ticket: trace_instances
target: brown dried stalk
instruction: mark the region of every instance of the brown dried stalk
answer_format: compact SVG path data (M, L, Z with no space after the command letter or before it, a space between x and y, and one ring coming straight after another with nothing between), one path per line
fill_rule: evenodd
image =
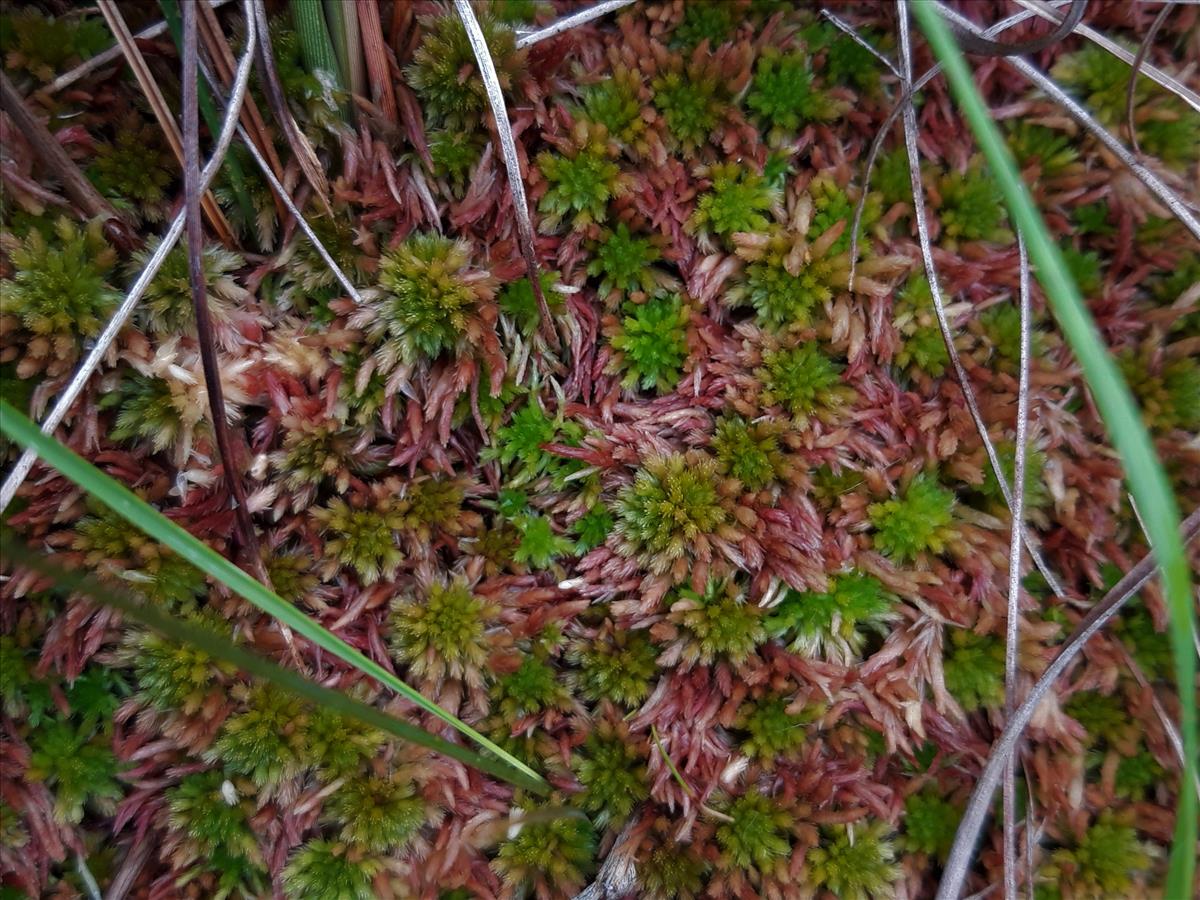
M1126 94L1126 118L1131 148L1135 154L1141 155L1134 118L1135 110L1135 91L1141 69L1156 36L1160 28L1174 6L1174 2L1167 2L1160 11L1152 23L1141 44L1132 64Z
M107 22L155 116L161 130L181 166L186 167L181 135L178 126L129 29L115 0L98 0L98 5ZM231 228L211 192L205 192L201 202L205 216L214 230L218 239L227 246L234 246L236 242Z
M362 46L371 87L372 100L391 124L399 126L399 115L387 56L388 52L383 33L377 0L356 0L356 8L360 27Z
M192 295L198 342L209 400L214 432L224 471L224 476L233 497L241 547L250 571L265 584L270 585L247 504L245 490L237 468L228 423L206 294L206 285L203 270L203 240L200 210L201 184L198 109L198 24L195 4L183 3L183 31L182 88L186 233L189 268L189 283Z
M18 130L31 145L40 163L52 172L62 184L63 190L86 218L100 218L104 220L104 233L110 242L124 253L139 245L140 240L128 224L86 178L45 125L29 109L18 91L5 74L0 71L0 106L12 119Z

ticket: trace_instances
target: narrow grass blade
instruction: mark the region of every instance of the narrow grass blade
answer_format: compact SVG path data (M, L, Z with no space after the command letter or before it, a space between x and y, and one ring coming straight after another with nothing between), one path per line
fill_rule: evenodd
M286 669L210 630L176 618L79 572L67 569L49 557L33 552L5 533L0 538L0 548L5 558L53 580L58 587L85 595L94 601L119 610L128 618L180 643L195 646L213 657L230 663L246 673L269 682L309 702L464 763L514 785L541 793L545 791L544 784L497 760L488 758L340 692L314 683L293 670Z
M1121 459L1132 494L1145 520L1148 537L1160 567L1171 623L1170 635L1181 708L1180 717L1185 759L1177 812L1176 828L1165 896L1190 896L1196 864L1197 800L1190 789L1198 759L1195 683L1196 661L1191 638L1195 624L1187 562L1179 532L1180 517L1177 503L1131 393L1105 346L1053 239L1018 174L1017 167L973 81L972 74L948 28L931 3L913 3L914 13L944 69L953 93L971 127L1004 194L1011 217L1027 239L1035 270L1056 318L1080 364L1107 429Z
M152 507L125 487L53 439L41 434L30 420L6 402L0 400L0 431L20 445L34 448L42 460L129 522L160 542L293 631L390 688L452 727L537 783L546 784L535 771L456 717L428 699L381 666L312 620Z
M320 73L324 72L324 78L333 86L343 90L346 85L346 80L340 67L326 19L323 5L315 0L293 4L290 7L305 64L309 71L321 79ZM347 109L343 106L341 112L343 120L349 117Z

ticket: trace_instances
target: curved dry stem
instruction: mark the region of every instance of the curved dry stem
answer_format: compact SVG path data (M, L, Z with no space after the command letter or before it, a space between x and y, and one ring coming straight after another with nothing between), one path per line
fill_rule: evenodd
M1143 66L1143 74L1165 89L1176 95L1195 110L1200 112L1200 95L1189 88L1167 73L1150 64ZM1074 30L1075 33L1095 44L1131 66L1135 57L1126 49L1084 23L1080 23ZM1055 22L1059 21L1059 14L1052 4L1047 4L1038 0L1015 0L1016 3L1034 14Z
M1153 554L1147 554L1129 571L1081 621L1008 722L992 750L963 813L935 900L956 900L960 895L983 824L988 814L992 797L1013 750L1041 701L1091 638L1105 626L1133 596L1143 589L1157 571ZM1181 538L1188 543L1200 533L1200 509L1185 518L1181 528Z
M142 271L75 373L40 426L42 434L51 435L62 422L133 312L145 291L160 269L166 257L175 245L183 231L185 211L180 209ZM204 168L201 181L205 188L211 184L224 159L234 134L238 116L246 94L258 33L252 22L251 0L242 0L247 22L246 46L239 64L231 99L210 159ZM28 449L20 457L0 488L0 513L8 506L38 458L35 451Z
M1135 106L1135 91L1139 74L1148 53L1158 32L1174 5L1173 0L1169 0L1158 13L1147 32L1131 65L1131 71L1126 92L1126 118L1130 144L1134 153L1141 155L1134 118Z
M910 43L905 12L908 7L901 3L901 68L905 95L902 101L905 141L914 206L913 215L916 221L923 262L939 326L968 410L980 436L992 470L1009 509L1014 509L1014 498L981 412L971 382L954 344L954 336L948 319L933 257L920 171L920 154L917 142L917 126L915 109L910 101L915 89L911 84L911 70ZM1028 532L1023 530L1024 538L1032 558L1056 595L1062 597L1065 591L1059 580L1042 558Z
M123 51L120 45L114 45L59 76L49 84L37 91L38 94L54 95L92 72L118 60L122 57ZM158 36L168 29L167 21L160 21L132 35L135 40L148 40ZM208 7L215 10L232 0L207 0Z
M899 69L893 62L864 38L848 23L844 21L827 9L822 9L820 15L848 36L858 45L869 52L872 56L878 60L894 75L899 79L900 75Z
M1036 52L1051 47L1070 35L1081 20L1086 10L1088 0L1071 0L1070 8L1064 17L1050 33L1036 38L1011 44L959 31L955 34L965 52L977 55L992 56L1003 56Z
M1142 181L1147 187L1196 238L1200 241L1200 221L1188 208L1184 201L1150 170L1136 159L1121 142L1096 121L1094 117L1051 79L1020 56L1007 56L1002 60L1028 79L1057 103L1084 128L1095 137ZM978 26L937 0L933 0L941 17L976 33L982 33Z
M535 236L526 198L518 154L499 79L484 36L469 0L455 0L455 8L463 24L476 59L480 74L484 83L500 142L514 208L519 242L533 292L537 301L543 335L552 346L559 346L558 336L553 327L553 320L540 283L534 242Z
M577 26L624 7L632 4L635 0L603 0L593 5L558 19L549 25L529 33L517 35L516 47L520 49L556 36Z
M1020 268L1019 280L1020 348L1018 400L1011 523L1005 654L1005 714L1010 717L1016 701L1017 654L1020 631L1020 568L1024 505L1027 429L1029 409L1030 323L1030 280L1029 263L1024 237L1018 229L1017 237ZM1016 876L1015 766L1016 754L1010 757L1005 774L1003 793L1004 832L1003 837L1005 893L1006 900L1016 900L1018 886Z

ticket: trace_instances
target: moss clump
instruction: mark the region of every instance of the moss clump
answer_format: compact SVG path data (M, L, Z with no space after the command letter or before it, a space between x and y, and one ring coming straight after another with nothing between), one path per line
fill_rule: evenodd
M190 852L201 859L214 859L218 856L240 860L264 874L262 853L248 820L254 811L253 801L238 797L233 784L218 770L210 770L186 776L166 793L169 813L168 822L171 828L182 835Z
M432 583L424 597L404 596L393 603L390 621L392 632L390 644L396 658L408 665L410 672L423 679L438 683L447 678L459 679L472 684L482 684L481 672L491 646L486 631L500 610L497 606L475 595L464 581L457 579L447 584Z
M377 896L373 886L373 879L383 866L378 860L362 856L357 850L339 842L317 839L313 839L304 844L293 854L282 873L282 884L288 900L370 900Z
M103 815L111 815L124 793L116 778L121 768L104 733L97 734L94 728L59 719L47 722L36 729L29 739L31 752L24 776L28 781L46 784L54 796L54 819L67 824L76 825L82 821L85 805Z
M601 503L597 503L583 516L573 523L572 529L577 539L575 553L585 553L605 543L614 526L614 519L607 506Z
M1079 157L1077 143L1072 136L1046 126L1022 120L1016 120L1007 133L1007 142L1022 170L1035 164L1042 179L1053 179L1063 176L1075 166Z
M736 25L734 4L727 2L704 2L685 5L682 19L674 31L673 38L676 45L689 51L707 40L711 48L716 48L730 38Z
M717 864L724 869L757 869L761 872L770 872L777 860L786 856L790 850L789 832L793 825L793 816L774 801L755 789L733 800L723 811L731 820L722 820L716 827L716 840L721 852Z
M0 16L0 48L4 53L4 66L9 70L26 72L41 82L48 82L73 65L91 58L112 44L112 36L99 17L78 15L46 16L33 7Z
M650 853L646 865L639 868L639 874L646 897L652 900L690 900L701 895L709 865L697 854L692 845L677 844L672 839L666 839Z
M690 452L650 458L638 472L633 483L622 490L618 498L616 531L621 539L619 550L624 556L635 556L652 571L661 574L671 569L676 562L694 556L698 550L707 551L710 537L718 534L731 519L730 504L718 490L719 472L717 462L712 457Z
M867 825L835 825L822 830L822 844L809 852L806 858L810 881L842 900L867 900L892 896L894 884L900 876L900 868L895 862L895 848L888 836L889 828L886 822L874 822Z
M939 796L936 792L929 789L909 796L905 801L904 835L903 842L906 848L912 851L926 854L944 862L948 856L962 813L961 809Z
M848 268L846 257L826 254L815 258L804 243L781 230L772 230L767 240L739 245L738 252L747 262L741 276L725 293L725 302L732 306L750 305L755 310L758 322L765 328L778 330L807 325L818 307L833 298L847 284Z
M952 248L960 241L981 241L1002 242L1010 240L1012 236L1007 227L1004 200L999 188L980 158L974 158L965 171L951 171L943 174L938 181L938 191L941 199L938 212L943 237Z
M825 355L816 341L810 341L794 347L767 351L763 355L763 365L754 372L763 384L762 398L766 406L782 406L800 423L806 422L810 416L833 413L852 396L852 391L842 383L840 373L844 367Z
M644 139L646 123L642 115L644 86L639 74L623 66L613 68L610 78L583 89L581 117L591 122L604 126L611 137L626 147L640 147Z
M604 126L585 124L576 127L574 146L561 155L543 151L537 158L537 166L548 186L539 203L538 209L544 216L541 230L556 231L562 221L569 218L571 228L577 230L606 220L609 200L626 193L629 180L623 175L617 162L617 149Z
M1136 742L1138 728L1127 712L1124 699L1118 695L1104 694L1097 691L1081 691L1072 695L1064 705L1064 711L1083 726L1094 743L1101 741L1110 746Z
M779 439L782 429L778 424L768 420L749 422L739 416L720 416L715 425L712 446L724 474L737 479L746 490L759 491L776 482L786 480L792 472L792 468L779 445Z
M624 374L621 382L624 387L651 390L661 394L671 390L676 386L688 355L687 333L692 311L679 294L672 294L625 306L626 312L610 342L616 354L610 367Z
M617 726L603 721L584 743L572 765L578 779L584 790L579 800L580 806L591 815L596 828L614 827L619 828L630 815L636 805L649 796L645 764L631 740L627 726L623 722Z
M792 712L788 711L795 703L784 696L770 695L761 699L745 703L739 710L733 726L738 730L746 732L747 736L741 743L741 752L758 760L766 769L773 769L776 758L789 756L806 742L806 728L819 714L818 708L807 708Z
M185 429L184 414L180 407L180 399L167 380L131 370L99 402L100 408L115 408L117 413L109 434L113 440L134 443L145 441L154 453L164 451L175 444Z
M506 723L513 723L528 716L535 715L549 709L569 710L572 701L567 687L561 682L555 669L543 660L533 655L527 655L515 671L500 678L492 691L498 709Z
M1021 329L1019 308L1014 304L1006 303L991 307L980 316L980 327L990 346L992 364L998 363L1003 371L1015 373L1019 364L1021 355ZM1036 360L1045 353L1045 335L1031 321L1030 346L1031 360Z
M650 294L657 288L658 279L652 265L661 258L661 251L650 239L633 235L626 223L620 222L610 231L605 231L593 247L594 257L587 267L587 274L601 279L596 293L603 298L614 291L627 293L639 290Z
M396 361L412 362L421 359L432 359L444 352L459 352L464 345L473 342L469 332L479 326L479 308L481 303L492 299L496 284L491 274L470 265L470 249L465 241L448 239L438 234L417 232L411 235L398 247L384 254L379 263L379 282L384 294L372 304L376 317L368 332L373 341L380 343L384 371L390 370Z
M595 835L587 818L572 816L559 816L548 821L537 821L522 825L516 835L503 843L491 865L493 869L516 896L526 896L531 893L549 895L552 885L554 892L572 896L583 887L585 878L594 868Z
M427 121L450 130L469 131L481 125L487 101L484 83L478 72L476 58L459 16L449 11L441 16L420 18L422 38L405 73L408 82L422 101L422 109ZM511 93L524 70L526 53L516 48L514 34L511 28L489 15L477 16L503 91Z
M1024 505L1027 510L1034 511L1043 509L1053 502L1044 479L1046 456L1044 452L1034 447L1028 447L1025 456L1024 485ZM979 490L991 508L998 510L1005 507L1003 495L993 470L989 464L984 471L984 481ZM1001 466L1001 471L1007 485L1012 486L1015 467L1016 447L1012 442L1002 442L996 448Z
M769 46L762 52L757 63L751 89L746 104L771 130L771 139L777 141L795 133L805 124L834 120L847 108L815 85L809 58L805 53L797 51L787 54Z
M885 634L888 625L895 617L893 610L895 599L874 576L851 572L833 577L828 591L788 592L766 621L767 632L790 641L790 649L805 656L816 656L848 665L860 655L870 633Z
M914 561L923 553L939 554L958 536L954 521L955 496L952 491L940 486L934 476L923 473L915 477L901 495L893 499L869 505L868 516L875 530L873 542L876 549L900 563Z
M109 281L117 254L104 240L101 221L95 220L81 230L64 217L55 222L53 243L37 229L31 229L23 242L17 242L6 235L4 246L14 271L12 277L0 280L0 316L13 318L30 336L17 367L18 378L27 378L43 370L52 376L63 373L77 357L81 339L96 336L121 298Z
M403 848L416 834L426 820L425 804L409 781L394 777L372 776L358 776L349 779L331 795L325 803L324 810L331 821L341 826L340 839L344 844L370 854L394 852Z
M950 365L949 353L936 318L931 290L928 282L924 276L913 274L906 282L903 288L897 293L894 309L894 325L903 340L895 358L897 364L906 369L920 371L932 377L941 377Z
M523 336L530 337L537 331L542 317L532 285L528 278L522 278L505 285L498 298L498 302L501 312L510 318ZM543 273L538 280L547 306L552 316L560 315L564 307L564 295L557 289L558 281L557 273ZM491 398L481 389L481 407L494 402L499 398ZM481 378L481 388L486 379ZM507 405L507 398L501 406Z
M383 499L372 506L352 506L340 498L333 498L326 507L315 509L312 514L326 536L325 555L338 566L352 568L364 585L369 585L382 578L386 579L393 576L404 559L404 555L397 545L397 533L404 526L403 513L395 504Z
M428 136L428 146L431 159L434 165L433 174L435 178L444 180L459 194L466 189L470 173L481 157L486 142L482 135L450 128L434 130Z
M1138 400L1147 426L1161 434L1175 429L1194 430L1200 427L1200 365L1194 357L1182 356L1168 360L1158 365L1152 365L1146 352L1129 352L1122 354L1118 361L1122 372Z
M54 701L50 688L50 682L35 675L32 669L33 655L18 644L17 640L11 635L0 635L0 708L7 715L20 720L35 728L48 719L48 715L54 708Z
M302 764L315 769L320 780L327 782L346 777L358 771L363 763L377 755L386 738L384 734L370 726L328 708L318 707L309 712L302 724L303 732ZM353 692L361 694L361 688Z
M147 632L139 635L129 642L128 647L140 700L161 711L177 710L187 716L194 715L213 694L223 680L235 674L237 667L214 657L192 644L178 644L155 633ZM188 617L193 626L228 638L232 631L224 620L212 614L198 614Z
M245 706L226 720L215 742L205 755L209 761L221 764L234 773L248 776L259 787L271 787L299 772L305 767L307 713L299 700L272 685L259 685L244 692Z
M1168 635L1157 628L1153 618L1143 603L1136 597L1126 608L1114 625L1114 631L1126 645L1144 674L1150 679L1165 680L1171 677L1173 660Z
M572 541L556 532L550 520L543 516L531 513L527 513L517 517L514 521L520 534L520 539L513 555L513 560L518 563L531 565L534 569L544 569L552 565L557 558L574 552L574 545Z
M1060 884L1071 887L1076 895L1103 897L1129 896L1134 884L1133 876L1149 868L1151 859L1137 838L1135 829L1108 812L1101 814L1073 846L1060 848L1051 853L1051 864L1043 869L1043 874L1058 880Z
M1141 148L1171 166L1182 167L1195 162L1200 156L1200 116L1144 77L1137 79L1134 92L1136 127ZM1067 86L1104 125L1115 126L1125 122L1127 89L1130 77L1130 66L1100 47L1088 44L1078 51L1059 57L1051 73L1056 80Z
M139 307L140 321L151 334L163 337L193 333L195 329L194 305L189 280L189 266L186 246L179 244L168 253L160 269L148 286ZM251 295L234 280L233 274L245 265L244 257L211 243L203 248L202 269L209 312L215 324L227 323L233 308L251 301ZM134 254L126 270L132 277L141 272L157 247L153 246Z
M175 160L169 149L163 144L160 130L134 116L122 123L113 141L98 144L88 175L99 191L117 203L125 213L140 221L161 222L165 217L167 209L166 189L174 180Z
M421 544L428 544L435 534L442 533L452 535L461 534L466 526L466 515L462 507L466 496L464 480L454 478L432 477L410 481L404 487L402 496L396 499L399 527L405 532L416 537Z
M963 629L954 629L949 632L943 663L945 687L967 713L984 707L997 708L1003 704L1005 662L1003 641L991 634L981 634Z
M649 695L652 683L657 671L657 651L645 630L630 631L623 629L611 629L605 637L575 643L568 651L568 660L580 669L574 676L576 687L584 697L592 702L610 701L629 707L636 707Z
M689 664L709 665L722 658L736 665L744 662L767 637L763 620L763 609L746 601L742 589L731 579L713 579L702 595L688 589L681 589L678 602L672 605L671 619L684 629L682 658Z
M377 475L385 468L380 454L371 448L362 446L364 437L360 431L347 427L338 420L290 414L283 417L280 424L283 432L281 448L269 455L270 464L279 473L284 488L293 491L310 491L328 482L340 493L346 493L353 477Z
M730 101L725 87L716 76L692 67L686 70L682 67L661 73L652 83L654 105L666 124L670 142L689 156L695 153L717 127L730 105Z
M710 167L707 174L710 184L708 190L700 196L696 210L688 222L688 230L697 233L714 235L727 240L736 232L760 232L767 229L770 220L763 213L768 213L779 200L779 192L770 186L762 174L737 163L719 163Z
M809 185L808 192L813 204L813 214L807 233L807 239L814 242L838 225L844 223L843 231L834 239L827 252L831 254L841 254L850 251L852 228L859 192L842 186L832 176L818 175ZM858 231L860 246L868 245L865 233L879 218L881 214L879 195L868 193ZM846 282L849 274L844 275L834 283L839 290Z
M508 423L497 429L493 447L485 449L482 455L484 459L496 459L511 472L508 485L517 487L547 476L557 485L563 484L566 477L579 468L578 463L545 449L546 445L558 443L569 446L577 446L584 436L584 429L576 422L566 419L561 409L554 415L549 414L535 398L514 410Z

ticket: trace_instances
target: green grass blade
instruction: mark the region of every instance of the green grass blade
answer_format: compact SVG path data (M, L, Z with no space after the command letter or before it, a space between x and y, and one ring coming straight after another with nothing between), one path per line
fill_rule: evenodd
M7 534L0 535L0 549L4 557L54 580L59 587L86 595L97 602L119 610L127 617L179 643L197 647L213 657L230 663L246 673L269 682L311 703L464 763L522 788L544 793L545 786L500 761L483 756L466 747L451 742L345 694L310 681L297 672L286 669L210 630L173 617L150 605L139 601L94 579L55 563L52 558L33 552Z
M1193 787L1200 750L1197 745L1196 660L1191 638L1195 624L1187 561L1179 532L1180 516L1174 494L1128 387L1103 342L1055 243L1019 176L1015 162L974 83L972 73L950 31L932 3L917 1L911 7L948 79L952 91L974 133L1003 192L1011 216L1027 240L1036 275L1047 296L1050 306L1080 365L1112 441L1121 458L1127 482L1144 521L1148 538L1160 568L1170 617L1170 637L1180 698L1184 767L1180 784L1176 827L1166 889L1166 897L1191 897L1196 862L1197 800Z
M293 19L300 44L302 56L309 71L313 73L324 72L334 87L345 90L347 81L340 67L322 4L319 0L302 0L290 5ZM342 119L348 119L348 107L342 103L340 110Z
M44 461L123 518L163 544L296 633L395 691L457 730L474 742L543 786L545 781L532 769L462 721L425 697L381 666L318 624L156 510L125 487L50 437L41 434L32 422L6 402L0 400L0 431L23 447L32 448Z

